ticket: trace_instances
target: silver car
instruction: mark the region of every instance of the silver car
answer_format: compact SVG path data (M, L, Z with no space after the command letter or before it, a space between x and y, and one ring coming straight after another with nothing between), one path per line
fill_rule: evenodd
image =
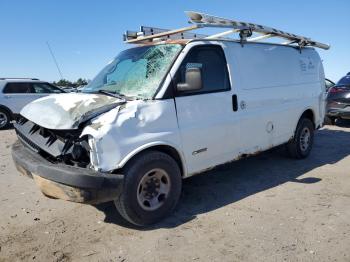
M0 129L4 129L8 127L11 121L15 119L16 116L21 110L25 105L34 100L54 93L64 93L63 90L49 83L38 80L40 79L30 78L0 78Z

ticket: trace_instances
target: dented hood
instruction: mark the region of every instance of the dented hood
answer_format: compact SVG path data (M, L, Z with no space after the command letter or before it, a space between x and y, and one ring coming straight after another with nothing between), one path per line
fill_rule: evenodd
M69 93L65 94L61 94L51 95L31 102L22 109L20 114L24 117L40 126L50 129L78 129L79 124L108 111L124 102L123 100L102 94L82 93Z

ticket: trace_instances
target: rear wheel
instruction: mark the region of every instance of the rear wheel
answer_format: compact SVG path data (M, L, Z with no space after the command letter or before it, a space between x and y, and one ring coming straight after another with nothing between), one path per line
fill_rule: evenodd
M172 157L164 153L155 151L150 151L141 154L131 161L124 169L125 178L122 192L119 198L114 201L117 209L122 216L131 223L135 225L141 226L153 224L159 221L169 214L175 207L180 197L182 181L179 166Z
M314 128L313 124L311 120L307 118L301 118L298 124L296 129L295 134L292 140L288 142L287 147L288 152L290 156L297 159L301 159L305 158L309 155L312 148L314 136Z
M8 128L8 127L10 124L11 118L9 113L5 110L4 109L0 109L0 129L4 129Z

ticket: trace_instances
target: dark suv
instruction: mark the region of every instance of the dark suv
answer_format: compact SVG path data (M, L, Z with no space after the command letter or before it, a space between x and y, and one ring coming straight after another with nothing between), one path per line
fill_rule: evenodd
M348 74L340 79L335 86L331 87L328 92L327 99L326 115L327 119L326 119L329 123L334 124L336 120L340 118L345 119L350 119L350 71Z

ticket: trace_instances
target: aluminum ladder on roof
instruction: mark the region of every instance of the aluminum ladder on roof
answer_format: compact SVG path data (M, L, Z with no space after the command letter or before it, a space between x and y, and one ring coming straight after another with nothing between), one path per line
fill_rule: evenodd
M163 29L152 27L145 26L141 26L139 32L133 31L127 31L123 36L123 40L127 43L146 43L153 40L160 41L170 40L187 39L191 39L200 38L200 39L208 37L207 35L192 33L187 32L193 30L201 28L201 26L194 25L192 26L186 27L173 30Z
M187 11L185 12L190 20L191 26L173 30L169 30L149 27L141 27L140 32L127 31L123 39L128 43L146 43L150 41L163 41L169 39L191 39L195 38L210 39L220 38L233 33L239 33L240 40L242 44L246 41L252 42L274 37L278 37L289 41L282 43L286 45L297 44L301 48L307 46L312 46L327 50L330 48L330 45L318 42L306 37L297 35L273 28L252 23L243 22L219 17L198 12ZM193 30L206 27L219 28L229 28L230 30L209 36L195 34L187 32ZM257 33L261 36L252 37L252 33Z

